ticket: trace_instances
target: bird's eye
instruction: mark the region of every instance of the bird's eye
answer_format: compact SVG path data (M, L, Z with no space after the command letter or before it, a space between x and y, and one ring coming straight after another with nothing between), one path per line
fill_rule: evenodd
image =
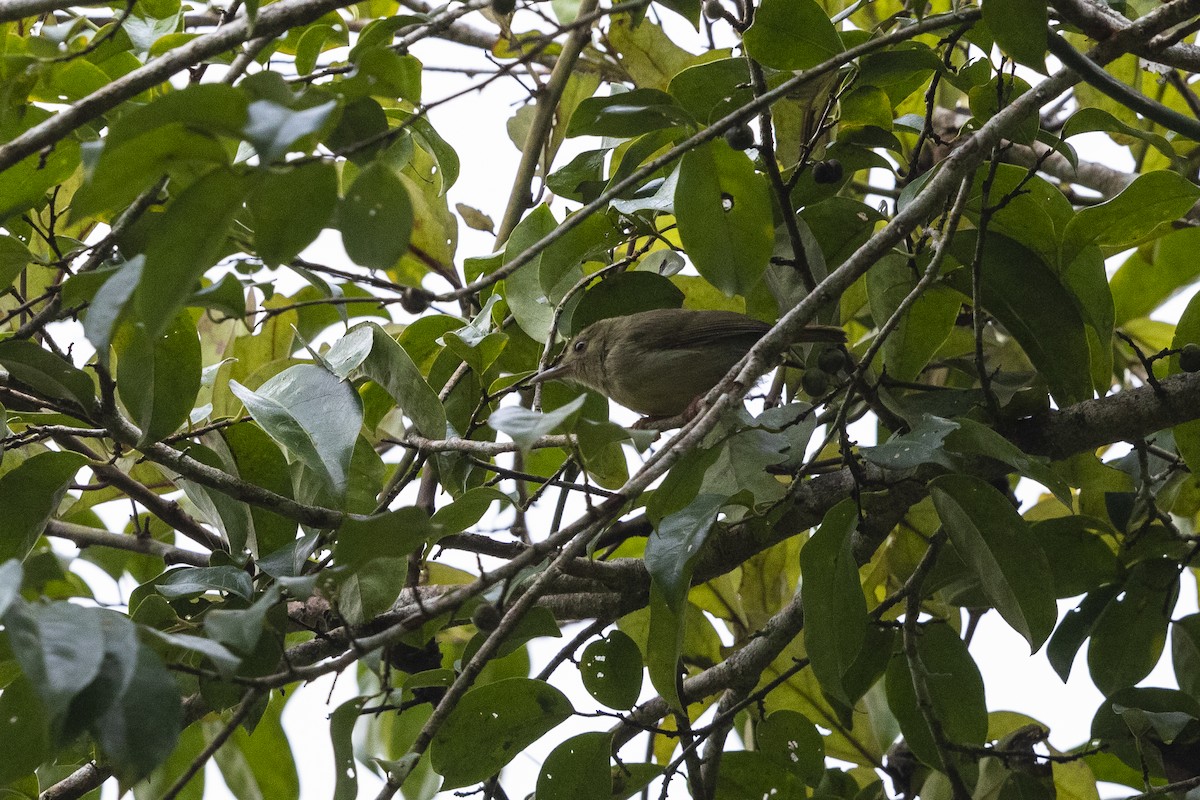
M581 353L586 350L587 344L587 340L577 340L573 345L573 350L577 353Z

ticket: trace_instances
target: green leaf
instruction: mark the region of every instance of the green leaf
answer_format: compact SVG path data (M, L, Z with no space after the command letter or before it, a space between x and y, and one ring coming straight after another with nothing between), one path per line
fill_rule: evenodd
M336 781L333 793L334 800L354 800L358 793L357 766L354 756L352 737L355 725L360 715L361 710L369 699L365 697L356 697L341 704L330 716L329 730L332 743Z
M981 292L984 306L1004 325L1021 346L1034 366L1045 379L1056 402L1062 407L1091 398L1093 393L1088 338L1076 301L1055 275L1034 253L1012 240L997 234L988 234L983 254ZM956 254L974 253L974 232L962 232L954 240L952 249ZM956 270L949 278L954 287L967 296L971 295L969 270ZM960 257L963 264L970 264L971 257Z
M227 427L222 433L233 460L238 477L288 498L294 499L291 474L285 457L280 449L259 426L249 421ZM249 509L253 531L249 544L253 555L262 557L275 552L294 541L298 524L257 505L251 505Z
M569 422L583 406L587 396L581 396L566 405L552 411L541 413L517 406L506 406L496 410L487 420L488 426L509 436L523 451L528 451L538 439L556 431Z
M1200 293L1192 297L1178 318L1171 344L1172 349L1181 349L1189 344L1200 344ZM1192 420L1175 426L1172 430L1177 448L1180 455L1191 470L1200 470L1200 420ZM1178 355L1172 355L1168 362L1168 374L1176 374L1182 372Z
M753 93L748 62L743 58L726 58L689 66L671 77L667 90L692 116L704 123L711 123L752 99Z
M435 735L430 747L432 767L444 777L442 792L480 782L496 773L536 740L568 718L574 712L570 702L558 689L545 682L526 678L510 678L476 687L466 693Z
M247 206L253 219L254 249L267 266L272 268L292 261L330 223L337 204L337 169L332 162L319 161L293 167L289 166L280 171L268 171L247 198Z
M335 39L335 32L332 25L322 24L311 24L304 28L296 45L296 53L295 60L296 70L299 75L307 75L312 72L321 53L325 48L326 42L331 39Z
M544 290L541 275L543 264L551 263L547 253L543 250L505 279L505 298L514 317L523 331L536 341L545 341L553 322L554 304L562 298L553 298L553 290ZM558 225L547 204L540 204L517 224L505 245L504 262L509 262L553 231ZM579 269L560 272L560 281L565 281L568 288L579 276Z
M279 693L273 693L257 723L250 730L245 726L239 726L225 746L219 748L214 758L220 768L222 777L237 798L270 798L274 800L298 800L300 793L298 776L291 745L280 722L285 700ZM211 741L224 725L218 718L204 724L205 738Z
M392 608L406 584L406 559L378 558L364 564L340 582L337 588L337 608L339 615L353 625L362 625Z
M50 723L53 738L59 738L72 701L99 675L105 654L104 635L99 623L98 610L79 607L64 601L42 605L27 605L23 603L11 605L5 615L4 622L12 655L36 691Z
M604 97L592 97L581 101L572 114L567 130L567 137L586 135L630 138L654 131L689 124L691 116L667 93L653 88L641 88Z
M869 461L885 468L896 470L912 469L925 464L936 464L953 470L957 465L951 456L945 444L947 437L959 429L959 422L927 414L922 416L921 420L906 433L895 434L884 444L860 449L861 454Z
M372 380L386 391L423 436L434 439L446 437L446 413L441 401L422 375L405 349L376 323L367 323L355 327L333 345L326 354L326 361L339 377L347 378L361 374Z
M202 274L217 261L225 243L228 229L243 200L250 183L247 178L224 169L216 169L191 185L171 203L149 232L145 249L146 263L134 298L138 321L145 323L148 336L155 337L165 331L194 290Z
M248 119L243 130L244 137L255 147L263 164L277 162L292 149L308 149L298 143L303 138L317 133L323 128L337 108L337 102L333 100L310 108L292 109L269 100L262 99L251 102L247 108Z
M566 332L573 335L597 320L660 308L678 308L683 305L684 293L668 279L655 273L634 271L616 274L596 284L584 293L578 304L570 314L569 321L564 327Z
M352 163L365 167L372 163L388 143L383 137L389 126L388 116L378 101L371 97L360 97L345 104L335 127L324 138L324 143L334 154L346 156ZM402 137L399 142L408 142Z
M651 683L674 709L682 710L677 682L686 628L687 595L691 584L692 567L714 525L718 512L729 498L723 494L699 494L686 507L662 518L647 541L644 560L651 577L651 590L649 612L649 635L647 641L647 659Z
M843 678L858 658L864 643L869 622L866 605L853 552L851 537L858 524L858 507L853 499L847 499L835 506L826 514L822 524L800 551L801 596L805 611L804 643L814 674L826 694L847 706L852 706L859 699L848 694Z
M146 256L139 254L125 262L113 271L95 292L87 309L84 321L84 334L97 350L99 360L106 365L109 360L109 347L121 317L141 280ZM91 276L86 274L71 280L85 280ZM74 288L69 281L67 289Z
M661 588L652 580L647 611L648 619L646 641L646 663L651 683L671 708L677 711L683 711L684 707L679 695L680 659L688 626L688 605L678 611L667 601Z
M893 115L890 97L881 88L867 85L860 85L845 94L841 100L842 116L841 126L847 129L874 127L889 132L893 126Z
M1028 641L1032 651L1039 649L1054 628L1057 617L1051 574L1045 556L1023 520L1005 496L984 481L965 475L945 475L930 482L932 500L955 549L979 581L984 594L1004 619Z
M843 42L836 28L821 6L811 0L764 0L755 12L754 22L743 37L747 54L764 65L780 70L790 71L808 69L830 59L844 50Z
M86 172L86 182L77 194L71 208L72 221L112 212L128 206L135 198L171 170L183 167L199 170L207 166L223 167L229 164L229 154L225 146L213 135L180 123L166 123L161 129L128 140L106 141L101 151L101 143L89 143L83 150Z
M746 798L774 797L785 798L801 798L807 796L803 785L790 770L764 753L751 751L735 751L722 754L720 763L714 800L742 800Z
M404 507L362 519L348 519L339 527L334 553L338 564L353 569L377 558L405 558L425 542L433 540L439 532L431 522L430 517L421 509L414 507Z
M191 568L179 568L167 572L157 580L155 588L159 594L169 599L173 599L201 595L210 591L231 593L249 602L253 595L253 586L249 575L242 569L229 565L222 566Z
M1018 75L994 76L985 83L972 87L968 92L969 107L977 123L987 122L997 115L1000 111L1009 107L1018 98L1030 91L1031 85ZM1040 120L1036 112L1029 111L1018 120L1010 124L1011 137L1014 141L1031 146L1037 140L1040 128Z
M1177 681L1181 689L1195 699L1200 699L1200 614L1192 614L1173 621L1171 629L1171 648L1172 664Z
M163 642L172 647L200 655L207 659L224 675L229 675L242 662L242 658L217 641L199 636L161 631L153 628L147 628L143 631L150 636ZM209 621L206 616L206 626Z
M1043 520L1033 524L1032 533L1045 553L1053 575L1055 594L1058 598L1075 597L1086 593L1095 587L1110 583L1118 579L1119 566L1116 556L1104 537L1107 527L1093 519L1078 515Z
M274 586L265 592L246 609L211 608L204 616L204 633L211 639L225 646L232 651L244 656L252 656L263 636L271 633L267 623L267 614L279 603L279 592Z
M0 530L0 561L11 559L24 560L45 528L46 523L57 510L67 488L78 471L88 460L74 452L48 451L33 455L0 477L0 508L4 508L4 523Z
M1082 644L1091 634L1100 615L1119 591L1119 585L1100 586L1089 593L1077 607L1067 612L1048 643L1046 655L1049 663L1064 683L1068 680L1077 653Z
M589 644L582 653L578 663L581 680L586 690L599 702L611 708L622 710L632 709L640 695L643 679L643 662L641 653L633 639L619 630L612 630L601 638Z
M460 173L460 158L454 149L434 128L424 116L418 115L404 118L409 125L414 137L425 151L433 157L437 168L438 196L443 197L456 182Z
M381 98L401 98L419 106L421 101L422 66L420 61L412 55L402 55L385 47L356 48L352 60L358 68L355 75L344 84L349 93L365 92Z
M1082 107L1070 116L1064 124L1061 133L1063 140L1086 132L1102 131L1122 134L1140 139L1148 143L1160 151L1165 157L1173 162L1179 158L1169 141L1157 133L1126 124L1107 111L1094 107Z
M289 368L268 380L255 393L233 380L229 387L251 415L273 439L298 458L315 474L325 480L335 496L341 499L346 493L351 458L362 423L361 401L351 385L320 366L303 363Z
M1089 244L1096 243L1109 255L1168 232L1170 223L1185 215L1200 198L1200 187L1173 172L1163 170L1141 174L1118 195L1105 203L1081 209L1067 226L1063 239L1060 264L1069 265L1079 251Z
M144 326L136 324L125 327L115 343L118 356L117 383L122 401L132 416L132 420L142 431L138 444L157 442L177 430L188 420L201 385L201 346L195 324L188 313L180 313L165 333L156 337L149 337Z
M663 25L647 24L642 11L630 9L628 13L612 14L606 32L606 45L619 56L623 69L634 86L659 90L667 88L671 78L687 66L696 62L698 58L679 45L673 31L665 30ZM696 29L701 5L696 0L672 0L662 4L688 17ZM590 96L595 89L587 92Z
M727 295L747 295L763 275L774 248L774 238L770 194L765 177L757 173L747 156L730 148L722 139L706 144L689 152L683 157L674 198L680 238L687 253L702 276Z
M825 751L824 742L815 725L804 714L788 709L781 709L768 714L756 727L755 736L758 750L787 769L803 782L815 786L825 770Z
M14 599L19 596L20 589L23 577L23 571L20 560L13 558L0 562L0 618L5 612Z
M718 512L729 498L723 494L700 494L683 509L663 518L647 541L644 560L652 581L663 594L663 598L676 613L682 610L691 582L691 569L716 521Z
M1176 564L1168 559L1160 558L1141 562L1132 568L1123 585L1123 592L1106 605L1092 629L1088 653L1089 672L1095 685L1107 696L1137 683L1147 676L1157 663L1165 645L1170 618L1179 590L1179 572Z
M981 745L988 733L988 716L982 677L965 644L948 625L935 623L922 626L918 633L917 648L923 675L932 703L931 713L941 725L946 739L959 745ZM899 724L903 737L915 756L924 763L938 769L942 768L934 738L917 703L910 666L902 650L898 650L893 656L885 677L888 705Z
M365 267L385 270L393 267L408 250L412 233L414 216L412 201L402 181L390 167L377 161L361 171L340 202L337 213L337 222L346 252L355 263Z
M0 364L14 381L29 387L42 396L74 402L86 412L90 413L95 402L95 391L93 381L87 374L59 356L26 339L10 339L0 342Z
M534 607L521 617L505 638L497 650L494 657L499 659L519 650L528 642L536 638L548 637L553 638L562 638L562 633L553 614L548 608ZM461 660L464 664L469 662L488 637L487 631L478 631L474 637L468 642L462 653Z
M187 307L205 308L217 311L225 318L240 319L246 316L246 286L231 274L226 273L217 281L197 290L186 302Z
M536 783L536 797L540 800L610 800L612 793L612 776L610 768L610 756L613 744L613 734L606 732L588 732L571 737L560 744L546 757Z
M196 507L203 519L218 529L229 543L232 552L241 552L249 540L252 522L250 506L223 493L181 477L176 481ZM219 437L204 437L219 450L194 442L187 446L189 455L207 466L231 473L235 468Z
M21 241L11 236L0 236L0 290L7 289L33 259L32 253Z
M239 138L247 119L247 95L240 89L221 83L199 83L166 92L143 106L131 109L119 117L111 127L104 141L106 150L117 148L145 136L137 145L146 146L155 138L166 133L170 125L177 124L190 130Z
M105 631L105 664L108 669L119 659L126 659L118 674L110 677L118 687L105 711L92 726L92 732L118 777L127 785L138 781L167 759L174 749L183 723L183 709L178 685L155 652L138 640L135 627L125 616L112 612L102 612Z
M0 787L5 787L21 778L32 774L52 753L48 720L30 678L19 677L6 686L0 696Z
M1171 233L1133 252L1121 265L1111 279L1111 290L1115 303L1115 323L1121 325L1140 317L1147 317L1163 303L1191 284L1200 274L1200 261L1192 256L1200 246L1200 229L1188 227Z
M1000 48L1015 61L1045 74L1045 55L1048 48L1047 37L1048 18L1046 5L1038 0L984 0L982 10L984 20Z
M475 525L491 510L493 503L499 501L502 508L510 504L512 500L506 495L493 487L481 486L470 489L448 504L438 509L432 516L432 522L440 527L444 534L459 533Z
M48 151L43 150L26 157L16 164L0 172L0 222L40 204L47 191L66 180L76 171L80 162L80 145L70 137L57 141L55 146ZM11 116L24 117L23 123L15 124L11 121L0 123L0 140L8 141L24 131L25 127L41 123L49 116L49 112L39 109L26 108L24 114Z
M922 293L902 316L885 341L881 352L888 375L900 381L914 381L946 340L954 328L961 305L961 296L946 287L935 284ZM868 271L866 278L867 290L872 316L877 325L883 325L896 311L915 286L917 279L906 257L896 254L883 258Z
M613 767L612 772L613 791L612 800L627 800L640 792L662 773L662 768L656 764L623 762Z
M1024 476L1036 481L1049 489L1068 509L1072 508L1072 492L1066 482L1048 466L1046 459L1026 454L1011 442L987 426L965 417L954 421L959 427L947 437L946 445L950 450L960 453L982 455L1008 465Z

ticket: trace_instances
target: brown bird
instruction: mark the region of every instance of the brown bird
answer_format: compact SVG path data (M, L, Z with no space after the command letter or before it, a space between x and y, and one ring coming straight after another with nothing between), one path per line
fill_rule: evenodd
M558 379L577 383L594 390L635 411L656 418L676 417L691 409L696 401L714 387L772 326L736 312L708 310L658 309L598 321L587 327L569 342L558 364L533 376L533 382ZM809 326L802 331L798 342L845 342L844 330L831 326Z

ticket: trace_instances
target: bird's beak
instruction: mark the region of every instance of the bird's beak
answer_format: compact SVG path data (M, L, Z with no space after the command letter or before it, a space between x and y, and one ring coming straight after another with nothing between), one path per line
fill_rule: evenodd
M569 377L573 371L570 364L561 364L546 369L528 378L526 382L531 384L544 382L550 380L561 379Z

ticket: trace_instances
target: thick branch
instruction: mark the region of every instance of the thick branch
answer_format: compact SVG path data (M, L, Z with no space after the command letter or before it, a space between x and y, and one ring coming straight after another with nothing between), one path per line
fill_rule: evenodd
M1082 402L1057 411L1050 411L1015 424L1009 432L1010 438L1027 452L1059 459L1117 442L1134 442L1165 428L1200 418L1200 373L1174 375L1160 381L1161 393L1149 385L1123 391L1101 398Z
M0 172L42 149L53 145L64 136L135 96L167 80L178 72L235 47L252 38L277 36L290 28L305 24L332 10L348 4L348 0L284 0L263 7L253 28L248 18L240 18L212 32L167 52L143 66L122 76L30 129L0 147Z
M547 144L560 100L579 57L591 36L591 25L572 30L554 67L549 80L537 95L535 114L523 146L521 159L503 218L496 236L497 244L505 243L524 213L533 203L531 185ZM584 18L596 9L599 0L582 0L577 13Z
M92 546L106 547L140 553L161 558L167 565L180 563L200 567L209 566L209 558L206 554L175 547L151 538L117 533L53 519L48 522L44 531L45 535L64 539L74 543L81 548Z
M73 0L8 0L0 5L0 23L14 21L33 16L39 16L45 13L75 6L104 5L103 0L84 0L80 3Z

